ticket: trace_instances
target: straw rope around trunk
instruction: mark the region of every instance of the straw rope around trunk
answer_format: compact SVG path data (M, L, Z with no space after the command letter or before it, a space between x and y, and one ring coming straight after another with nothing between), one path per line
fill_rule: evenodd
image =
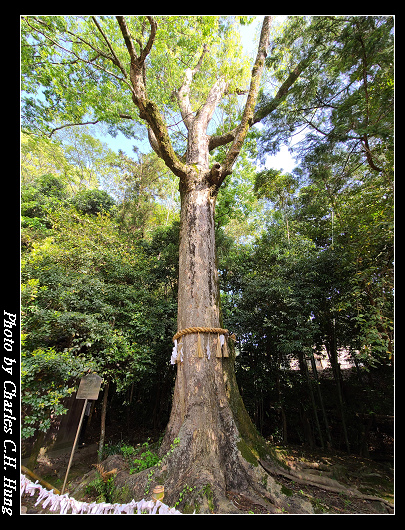
M186 328L179 331L173 336L173 342L178 339L187 334L202 333L212 333L226 335L229 333L227 329L220 328L202 327L189 327L191 328Z
M196 352L198 357L202 358L204 356L201 338L201 333L217 334L217 339L213 341L216 346L216 351L212 353L217 357L229 357L227 342L228 337L235 340L235 336L233 335L229 337L229 333L227 329L222 328L202 327L190 327L178 331L173 338L174 346L171 358L171 364L175 364L179 362L183 362L183 345L181 342L182 336L189 334L198 334L197 343L197 348ZM206 355L209 360L211 357L210 342L208 341L206 348Z

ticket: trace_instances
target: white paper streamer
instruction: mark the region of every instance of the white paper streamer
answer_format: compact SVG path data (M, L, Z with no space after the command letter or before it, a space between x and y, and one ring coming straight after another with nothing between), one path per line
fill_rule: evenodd
M138 502L133 500L129 503L125 504L97 503L90 503L82 502L68 496L68 494L60 495L45 489L38 482L32 483L25 475L21 474L21 496L25 493L32 496L38 491L39 494L35 506L42 504L43 509L49 506L50 511L58 512L63 515L70 510L72 514L82 514L86 513L95 515L106 514L118 515L123 514L176 515L182 515L179 511L174 508L170 508L160 501L146 501L143 499Z
M181 348L179 352L178 349L178 344L176 339L174 342L174 346L172 352L171 360L171 364L176 364L176 363L179 357L180 359L180 361L183 362L183 346L181 343Z
M178 353L177 348L177 340L174 341L174 346L172 352L171 360L171 364L176 364L177 357Z

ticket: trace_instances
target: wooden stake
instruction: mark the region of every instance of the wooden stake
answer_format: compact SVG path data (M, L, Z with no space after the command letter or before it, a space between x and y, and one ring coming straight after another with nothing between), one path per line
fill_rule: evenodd
M67 479L71 465L76 447L78 438L82 424L86 407L87 405L87 399L85 399L78 427L71 454L66 473L64 481L61 492L63 495L67 480Z

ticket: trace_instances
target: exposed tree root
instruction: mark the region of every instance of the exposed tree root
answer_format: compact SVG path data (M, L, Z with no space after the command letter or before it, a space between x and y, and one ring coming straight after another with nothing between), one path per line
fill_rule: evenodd
M394 505L383 498L363 494L354 487L348 487L331 478L300 472L290 468L285 470L279 467L272 466L267 462L261 459L259 463L266 471L272 475L279 475L299 483L320 488L330 492L347 494L349 496L364 500L381 502L389 508L394 510Z

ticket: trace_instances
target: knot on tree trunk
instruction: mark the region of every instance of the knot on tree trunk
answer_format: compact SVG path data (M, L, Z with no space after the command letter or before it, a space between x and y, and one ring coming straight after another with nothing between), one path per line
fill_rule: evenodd
M208 182L218 190L225 178L232 173L232 171L223 166L218 162L214 162L210 170L207 178Z
M219 185L220 181L221 181L222 171L223 169L220 163L216 162L215 161L210 170L209 177L208 179L211 184Z

